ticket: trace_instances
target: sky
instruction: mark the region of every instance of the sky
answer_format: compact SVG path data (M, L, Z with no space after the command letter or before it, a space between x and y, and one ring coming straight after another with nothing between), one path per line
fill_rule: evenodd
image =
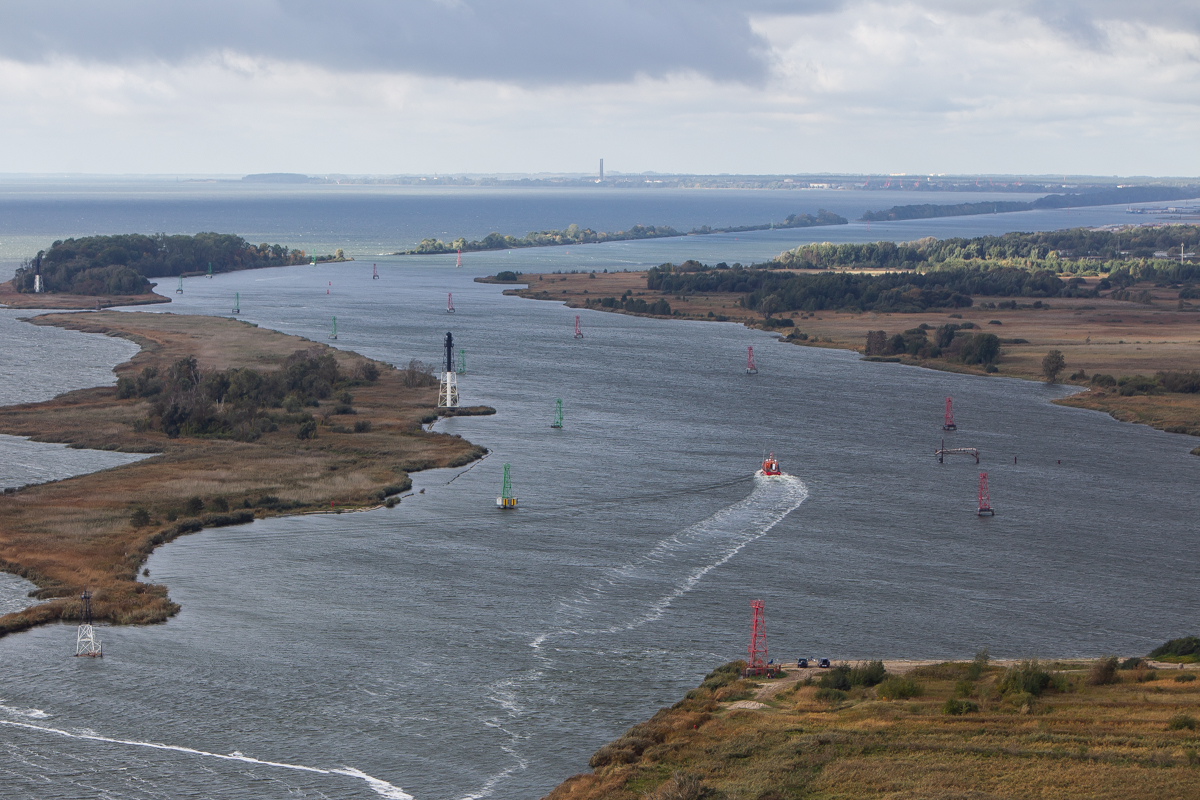
M687 0L339 0L110 0L0 1L0 173L223 174L282 171L327 174L593 172L602 156L609 172L744 173L972 173L1200 176L1200 3L1195 0L1009 0Z

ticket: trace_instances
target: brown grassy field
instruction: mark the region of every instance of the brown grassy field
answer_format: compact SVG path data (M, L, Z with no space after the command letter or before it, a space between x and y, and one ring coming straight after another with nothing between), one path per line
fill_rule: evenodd
M1068 364L1064 377L1082 370L1087 374L1152 375L1160 370L1200 370L1200 306L1178 299L1178 290L1142 284L1135 287L1135 294L1149 288L1154 301L1149 305L1099 298L1059 298L1043 301L1044 308L996 309L980 308L982 303L1002 301L1007 298L976 297L973 308L912 314L824 312L791 312L795 327L810 337L799 345L863 350L868 330L884 330L890 335L925 324L935 327L950 322L971 322L1005 341L996 375L1041 380L1041 360L1051 348L1062 351ZM1175 395L1122 397L1114 393L1088 392L1060 403L1109 412L1119 419L1200 435L1200 396ZM645 272L627 273L522 275L529 286L505 292L528 298L561 301L572 307L582 307L589 298L620 297L627 290L651 303L664 295L647 289ZM709 313L754 327L761 327L762 317L737 305L740 294L666 295L673 311L688 320L710 320ZM984 375L983 367L954 364L944 360L922 361L906 357L902 361L931 368ZM793 328L774 329L785 336Z
M0 408L0 432L81 447L158 454L137 463L56 482L27 487L0 497L0 568L30 578L51 601L0 618L0 635L54 620L77 618L80 590L91 588L95 617L117 623L160 622L176 610L164 587L137 582L137 572L155 546L204 525L234 524L264 515L369 507L410 486L407 472L428 468L462 465L485 452L462 438L422 431L421 423L436 416L436 388L405 388L398 371L381 363L379 380L352 388L354 416L330 416L332 400L313 410L319 421L317 438L300 441L292 424L250 443L218 438L170 438L158 431L135 432L134 422L146 416L149 400L118 398L114 387L73 391L46 402ZM293 351L315 347L332 352L345 372L365 358L227 318L103 312L41 316L32 322L128 338L142 346L140 353L114 371L131 377L147 366L164 367L193 354L205 370L250 367L260 371L275 370ZM152 517L149 525L134 528L130 514L141 507ZM185 503L196 496L205 508L186 514ZM370 422L369 432L350 433L355 421Z
M14 291L11 280L0 284L0 305L13 308L50 309L95 309L171 302L170 298L152 293L137 295L108 295L100 296L53 293L37 294L21 293Z
M550 793L546 800L760 800L827 799L950 800L1004 798L1048 800L1090 798L1192 798L1200 784L1200 685L1195 670L1117 671L1118 684L1089 685L1090 662L1040 664L1054 676L1054 684L1039 696L1001 691L1007 667L991 665L970 681L969 664L924 665L907 673L922 693L905 699L886 700L886 688L853 688L840 698L818 699L819 688L796 679L826 670L797 670L781 681L739 681L715 672L683 700L598 751L591 761L593 772L572 777ZM951 697L974 704L974 709L960 715L945 713Z

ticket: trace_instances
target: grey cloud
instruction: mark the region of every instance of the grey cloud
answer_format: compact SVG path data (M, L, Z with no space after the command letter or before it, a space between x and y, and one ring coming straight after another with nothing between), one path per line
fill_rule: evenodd
M107 63L180 62L228 50L253 57L305 61L339 71L373 70L472 79L487 78L531 84L563 84L626 81L638 75L660 76L690 70L716 79L758 83L769 69L767 44L750 29L750 13L814 13L837 7L839 0L760 0L744 3L721 0L611 0L605 3L544 0L346 0L336 3L313 0L180 0L118 0L114 2L54 0L31 3L0 2L0 56L27 62L66 58Z

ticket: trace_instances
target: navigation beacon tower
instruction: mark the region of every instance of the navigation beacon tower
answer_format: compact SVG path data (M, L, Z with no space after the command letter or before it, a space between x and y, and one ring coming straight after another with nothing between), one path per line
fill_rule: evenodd
M86 590L81 594L81 623L77 628L77 638L76 657L102 657L102 643L96 636L92 625L91 592Z
M444 364L445 370L442 374L439 391L438 408L457 408L459 404L459 396L456 381L454 363L453 337L451 332L447 332L444 343L445 353Z

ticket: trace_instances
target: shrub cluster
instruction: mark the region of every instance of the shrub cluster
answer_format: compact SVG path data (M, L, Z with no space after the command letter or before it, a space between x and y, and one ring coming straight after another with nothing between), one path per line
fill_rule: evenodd
M1125 376L1118 379L1109 374L1092 374L1090 381L1093 386L1104 388L1116 388L1121 396L1146 395L1158 395L1166 393L1178 393L1191 394L1200 393L1200 370L1184 371L1159 371L1154 377L1138 375Z
M378 368L370 362L358 365L354 379L341 372L333 355L319 347L295 351L285 362L283 370L263 373L247 368L208 372L201 370L194 356L179 360L163 373L149 366L134 378L123 377L118 380L117 393L122 398L143 397L151 400L148 419L140 421L139 428L160 430L173 438L180 435L229 437L249 441L278 428L278 422L300 423L303 438L314 436L316 425L309 414L299 415L304 407L315 407L341 389L335 413L353 413L352 397L345 388L360 380L372 381L378 378ZM287 414L271 414L268 409L283 409Z
M991 364L999 358L1001 340L993 334L970 331L976 327L972 322L962 324L948 323L934 329L925 324L888 337L885 331L868 331L866 339L865 356L878 356L908 355L923 359L943 357L967 364ZM934 330L934 336L931 341L927 333Z

